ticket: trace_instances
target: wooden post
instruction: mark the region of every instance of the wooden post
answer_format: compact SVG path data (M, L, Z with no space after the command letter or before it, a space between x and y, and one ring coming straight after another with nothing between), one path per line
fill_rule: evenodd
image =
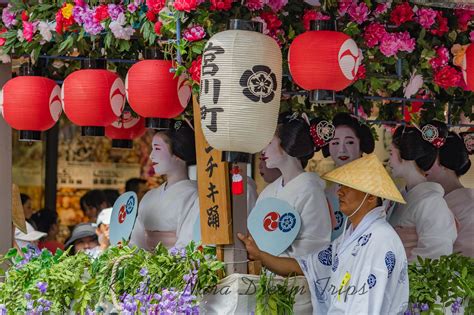
M196 97L194 95L193 100L194 122L196 146L198 190L199 192L200 212L201 239L203 244L227 245L233 243L231 207L229 188L229 171L227 163L222 162L222 153L209 145L205 139L202 129L200 117L200 107Z
M2 206L0 209L0 214L2 218L0 221L0 254L5 254L12 245L12 216L11 212L12 202L11 192L12 186L12 132L10 126L9 127L1 116L0 119L0 173L2 177L2 185L0 185L0 203ZM11 64L0 64L0 89L11 77Z

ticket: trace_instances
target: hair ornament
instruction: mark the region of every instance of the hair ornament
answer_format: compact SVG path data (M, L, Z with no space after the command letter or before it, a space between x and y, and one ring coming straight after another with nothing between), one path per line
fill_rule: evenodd
M445 138L439 136L439 132L437 128L433 125L431 124L426 124L421 130L422 136L424 140L429 142L435 147L439 149L440 148L445 144L446 140Z
M310 132L314 145L319 148L326 146L329 142L334 136L335 130L335 128L333 124L325 120L323 120L318 123L310 126Z
M474 154L474 133L465 133L462 135L464 142L465 146L469 154Z

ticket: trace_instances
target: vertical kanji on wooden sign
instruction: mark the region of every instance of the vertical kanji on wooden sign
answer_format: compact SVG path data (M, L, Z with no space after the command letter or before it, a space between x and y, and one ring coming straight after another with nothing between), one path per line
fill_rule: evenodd
M200 207L201 237L203 244L209 244L224 245L233 243L232 230L231 203L229 189L229 172L227 163L221 161L222 152L215 149L210 146L205 139L203 134L200 116L207 114L206 109L201 109L195 96L193 100L194 121L195 131L197 163L197 173ZM217 126L207 126L213 128Z

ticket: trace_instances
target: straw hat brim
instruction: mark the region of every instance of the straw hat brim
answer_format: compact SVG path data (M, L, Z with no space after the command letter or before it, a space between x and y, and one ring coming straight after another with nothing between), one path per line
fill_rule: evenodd
M369 154L331 171L324 175L322 178L375 196L404 204L406 203L403 197L388 173L383 165L376 156L375 154Z

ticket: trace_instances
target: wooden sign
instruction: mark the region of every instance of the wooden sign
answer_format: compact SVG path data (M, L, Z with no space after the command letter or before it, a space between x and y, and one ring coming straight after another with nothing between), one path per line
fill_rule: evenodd
M228 164L221 161L222 157L222 152L215 149L210 146L204 137L200 118L201 116L201 109L196 97L194 95L193 100L193 105L196 149L198 189L199 193L200 211L201 240L203 244L207 244L224 245L233 243L232 230L232 225L231 206L229 184L229 173Z

